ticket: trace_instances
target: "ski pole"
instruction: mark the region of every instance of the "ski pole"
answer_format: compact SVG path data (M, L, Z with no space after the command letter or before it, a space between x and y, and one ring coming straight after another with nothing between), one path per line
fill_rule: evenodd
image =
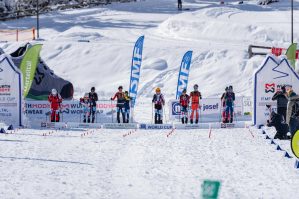
M112 124L113 122L113 113L112 100L110 100L111 106L111 114Z
M166 125L168 122L166 118L165 111L165 107L163 105L163 117L165 120Z
M201 111L201 107L199 107L200 116L200 120L199 123L202 123L202 118Z
M152 108L152 113L151 122L153 125L153 111L154 107L153 109L154 104L152 102L151 106Z

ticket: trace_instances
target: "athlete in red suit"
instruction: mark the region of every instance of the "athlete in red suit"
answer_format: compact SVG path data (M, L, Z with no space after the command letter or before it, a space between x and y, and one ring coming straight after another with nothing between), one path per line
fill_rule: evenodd
M60 95L57 91L56 89L52 89L52 91L50 95L48 97L48 101L50 102L51 108L51 122L59 122L60 118L59 113L61 107L62 99Z

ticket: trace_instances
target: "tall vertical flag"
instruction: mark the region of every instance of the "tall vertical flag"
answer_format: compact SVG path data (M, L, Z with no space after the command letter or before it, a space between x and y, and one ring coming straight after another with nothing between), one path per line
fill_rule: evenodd
M287 58L290 62L293 68L295 69L296 57L297 43L292 43L287 50L286 54L287 56Z
M144 41L144 36L141 36L136 42L133 51L133 55L132 59L131 70L130 85L129 92L131 99L131 104L132 108L134 108L137 95L140 73L142 58L143 45Z
M179 99L180 95L181 95L183 90L186 89L187 89L189 73L191 64L192 55L192 51L187 51L184 56L181 63L180 70L178 78L177 90L176 95L176 99Z
M32 46L26 53L23 58L21 62L20 69L22 73L23 77L24 96L24 98L26 98L30 89L35 75L36 69L38 64L39 56L42 46L41 44L37 44L37 45Z

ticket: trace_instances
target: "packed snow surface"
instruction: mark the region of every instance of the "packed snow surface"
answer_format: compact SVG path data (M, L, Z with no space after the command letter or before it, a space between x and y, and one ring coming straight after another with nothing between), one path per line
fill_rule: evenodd
M129 135L129 130L109 130L105 129L95 130L60 131L23 129L7 135L0 134L0 167L1 171L0 182L0 198L93 198L97 199L102 198L138 199L143 198L174 198L181 199L200 198L201 183L204 179L219 180L222 184L219 198L237 199L242 198L274 198L287 199L299 195L299 175L298 170L294 169L294 159L283 158L283 152L275 150L275 146L270 144L270 140L264 139L264 135L257 130L251 130L252 134L246 129L213 129L209 139L209 130L175 130L168 138L169 130L151 131L138 130ZM81 136L85 132L85 136Z

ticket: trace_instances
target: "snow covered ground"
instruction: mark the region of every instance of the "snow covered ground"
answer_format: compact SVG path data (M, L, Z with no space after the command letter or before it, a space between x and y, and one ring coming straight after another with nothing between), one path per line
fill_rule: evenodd
M201 181L205 179L213 179L222 181L220 198L275 198L284 199L295 198L299 193L299 172L293 168L295 160L284 158L283 153L275 150L258 130L253 130L253 137L248 129L212 130L212 136L209 140L208 130L177 130L167 138L168 131L145 131L139 130L128 136L123 137L129 130L97 130L86 136L80 137L87 130L58 131L45 136L51 130L25 129L8 135L0 134L0 198L148 198L199 198ZM132 51L136 38L145 34L144 50L138 101L135 114L142 122L150 122L151 108L150 98L158 85L168 100L173 99L175 95L178 71L182 56L188 50L194 51L188 88L197 82L204 97L219 96L227 85L233 85L237 95L252 96L252 74L264 57L248 58L247 49L249 44L288 47L290 38L289 11L289 2L285 0L269 6L259 6L250 1L240 5L231 0L224 5L219 5L219 1L185 0L183 6L190 11L180 12L176 10L176 0L149 0L127 4L114 4L104 7L50 13L41 16L41 38L45 39L41 56L56 73L74 83L76 99L80 97L94 85L101 99L109 99L119 85L128 88ZM35 18L25 18L19 20L0 22L0 29L21 27L28 28L35 26ZM0 43L5 52L13 52L21 43ZM295 41L298 41L298 22L299 12L295 9ZM91 43L78 43L78 39L89 39ZM290 150L286 142L284 148ZM299 5L295 0L295 7Z
M123 199L132 198L178 198L200 198L200 186L204 179L220 180L222 184L220 198L278 198L283 199L294 198L299 192L297 188L299 184L299 171L294 169L294 159L284 158L282 152L276 151L274 146L268 143L264 136L255 129L251 135L248 129L213 130L209 139L209 130L194 130L186 131L176 130L167 138L168 131L146 131L140 130L134 131L131 135L123 137L129 130L110 130L104 129L89 131L88 136L80 137L85 131L57 131L47 136L41 135L52 131L24 129L8 135L0 134L0 164L0 198L119 198Z

